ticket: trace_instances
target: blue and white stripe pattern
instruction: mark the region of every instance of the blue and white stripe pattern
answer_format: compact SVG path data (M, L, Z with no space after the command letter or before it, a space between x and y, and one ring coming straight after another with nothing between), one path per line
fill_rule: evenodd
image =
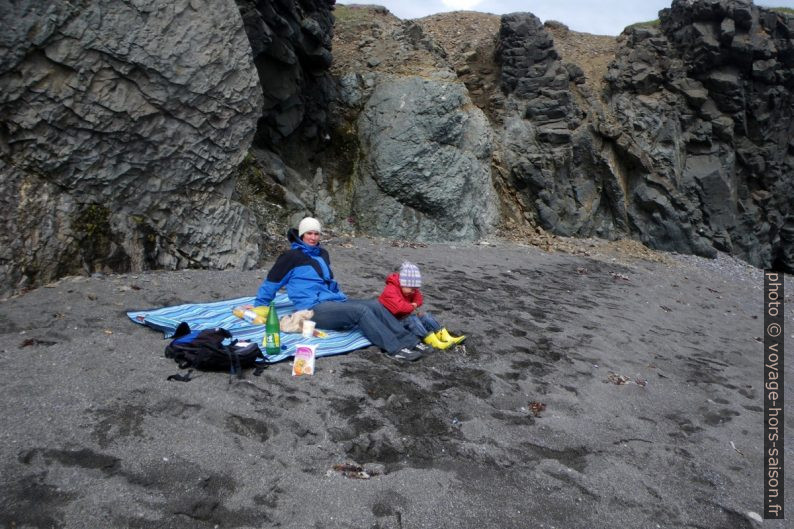
M164 332L164 337L168 338L172 336L180 322L187 322L192 330L199 330L218 327L228 329L236 340L258 343L262 347L265 331L265 325L254 325L233 315L231 310L239 305L253 305L254 297L243 297L234 299L210 303L186 304L150 310L127 312L128 316L132 321ZM340 354L366 347L372 344L357 330L350 331L327 331L328 338L305 338L299 333L281 333L281 351L279 355L267 357L267 363L275 363L294 356L296 344L308 344L317 346L316 357ZM279 294L274 300L279 317L293 313L296 309L286 294Z

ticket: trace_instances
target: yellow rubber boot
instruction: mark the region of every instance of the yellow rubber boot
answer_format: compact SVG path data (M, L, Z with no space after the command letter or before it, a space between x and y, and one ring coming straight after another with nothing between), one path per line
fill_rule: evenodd
M449 343L452 345L456 345L462 343L466 338L465 334L458 337L451 336L445 327L436 333L436 335L441 341Z
M436 333L430 332L423 340L424 343L436 349L443 350L448 348L454 344L440 340Z

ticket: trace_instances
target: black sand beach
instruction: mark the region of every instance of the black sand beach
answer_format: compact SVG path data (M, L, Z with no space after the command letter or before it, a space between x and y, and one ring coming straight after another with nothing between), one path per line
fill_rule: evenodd
M589 256L554 253L500 241L484 245L395 245L385 240L337 238L327 244L342 289L352 297L375 297L381 290L384 276L406 258L420 265L427 308L452 330L469 336L463 349L436 353L412 364L398 364L373 348L317 360L315 376L292 378L288 361L233 383L224 373L202 373L188 384L165 380L179 369L162 355L166 342L158 332L129 322L125 311L252 295L266 271L189 271L67 278L0 303L3 343L0 358L2 422L0 437L0 521L1 527L260 528L717 528L758 528L763 509L762 272L725 256L713 261L676 255L653 261L608 254L599 242ZM794 283L786 277L788 323L794 308ZM366 475L334 469L345 463L362 466ZM783 528L787 523L768 521L762 527ZM531 402L546 404L535 417ZM791 439L791 400L786 430Z

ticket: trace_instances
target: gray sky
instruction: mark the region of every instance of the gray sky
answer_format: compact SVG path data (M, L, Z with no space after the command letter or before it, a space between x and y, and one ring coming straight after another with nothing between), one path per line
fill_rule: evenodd
M459 10L471 10L499 14L524 11L532 12L543 21L552 20L560 21L575 31L604 35L618 35L627 25L658 18L658 11L671 5L672 0L357 0L336 0L341 4L376 4L385 6L392 13L402 19L417 18L436 13ZM783 7L794 8L794 0L754 0L756 5L770 7Z

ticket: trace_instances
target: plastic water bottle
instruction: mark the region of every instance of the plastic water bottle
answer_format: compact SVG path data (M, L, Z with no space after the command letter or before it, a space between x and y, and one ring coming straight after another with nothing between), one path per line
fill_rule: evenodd
M256 325L261 325L266 323L266 319L257 314L252 310L247 308L241 307L235 307L232 311L235 316Z
M265 352L266 356L274 356L279 354L281 349L280 336L280 330L278 316L275 307L274 302L271 302L269 308L266 325L264 342Z

